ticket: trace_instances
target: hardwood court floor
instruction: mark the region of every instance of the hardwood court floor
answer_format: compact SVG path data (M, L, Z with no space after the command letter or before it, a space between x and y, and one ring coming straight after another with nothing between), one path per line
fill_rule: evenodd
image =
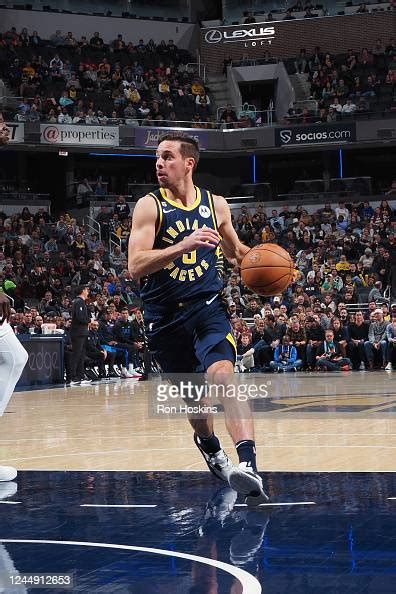
M99 384L81 388L63 388L18 392L12 397L6 413L0 420L0 464L11 464L22 470L116 470L139 471L184 470L197 471L207 469L193 443L191 429L185 417L149 416L148 404L156 383L122 380L107 384ZM255 404L255 421L258 464L261 471L333 472L338 471L354 471L369 472L394 471L396 444L396 373L372 372L333 374L280 374L243 376L244 380L260 385L266 382L268 396ZM234 452L221 415L215 424L225 449L235 458Z

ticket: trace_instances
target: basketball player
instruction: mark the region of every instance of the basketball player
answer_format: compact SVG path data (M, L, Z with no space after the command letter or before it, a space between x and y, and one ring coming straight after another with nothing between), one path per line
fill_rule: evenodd
M16 384L20 377L28 359L28 354L15 335L13 330L9 323L10 316L11 312L9 299L4 293L0 292L0 416L2 416L14 390ZM17 475L16 469L8 466L0 466L0 481L12 481Z
M199 160L199 149L195 140L181 135L173 134L163 136L157 148L156 172L160 188L138 200L134 210L129 245L129 271L135 279L147 277L141 291L149 347L155 359L165 373L184 374L199 371L207 372L209 383L228 386L234 370L236 349L229 322L224 311L219 294L223 287L223 281L216 267L221 251L231 262L240 264L249 248L240 242L231 222L231 214L226 200L194 185L192 177ZM194 440L211 471L244 496L247 504L257 505L269 499L263 491L262 480L257 472L253 421L249 405L234 398L224 398L225 423L236 447L240 464L234 468L213 431L213 417L209 414L203 418L189 418L194 431Z
M27 353L18 340L8 322L10 317L10 304L9 300L4 293L0 293L0 416L2 416L18 380L21 375L28 358ZM11 481L17 476L17 472L15 468L6 466L0 466L0 482ZM4 122L2 114L0 112L0 146L7 144L9 140L9 130ZM0 497L12 495L12 491L5 493L0 488Z

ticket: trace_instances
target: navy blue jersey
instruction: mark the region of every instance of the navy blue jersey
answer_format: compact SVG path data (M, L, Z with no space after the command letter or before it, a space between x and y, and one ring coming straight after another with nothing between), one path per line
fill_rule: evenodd
M222 266L223 258L220 246L216 248L200 248L177 258L162 269L148 276L141 290L141 296L145 304L164 305L206 296L220 291L223 287ZM153 249L162 249L178 243L197 229L205 227L217 230L217 224L213 201L210 192L195 186L196 194L196 199L191 206L186 207L168 198L163 187L150 194L156 202L158 214L157 216L156 235Z

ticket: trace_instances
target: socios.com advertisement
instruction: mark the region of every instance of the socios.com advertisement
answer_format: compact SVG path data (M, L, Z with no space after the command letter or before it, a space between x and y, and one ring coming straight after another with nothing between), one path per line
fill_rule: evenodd
M348 123L330 124L322 124L314 126L301 126L279 127L275 129L275 140L276 146L301 146L311 144L344 143L352 142L356 141L356 126L353 121Z

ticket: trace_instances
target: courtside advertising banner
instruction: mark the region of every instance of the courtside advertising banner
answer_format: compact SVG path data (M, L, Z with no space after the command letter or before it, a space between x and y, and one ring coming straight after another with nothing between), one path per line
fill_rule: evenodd
M23 123L15 122L6 122L6 125L10 132L10 138L9 143L23 143L24 141L24 125Z
M201 150L205 150L208 146L208 133L205 131L201 131L196 129L174 128L164 128L142 127L140 128L135 128L135 146L146 148L157 148L160 138L166 134L169 134L175 132L184 134L185 136L189 136L195 139L198 143Z
M97 147L100 146L119 146L119 128L112 126L98 126L84 125L62 124L42 124L40 127L40 141L42 144L65 145L88 145Z
M312 144L343 143L352 142L356 141L356 125L353 121L347 123L325 124L302 126L279 127L275 129L275 140L276 146L302 146Z

